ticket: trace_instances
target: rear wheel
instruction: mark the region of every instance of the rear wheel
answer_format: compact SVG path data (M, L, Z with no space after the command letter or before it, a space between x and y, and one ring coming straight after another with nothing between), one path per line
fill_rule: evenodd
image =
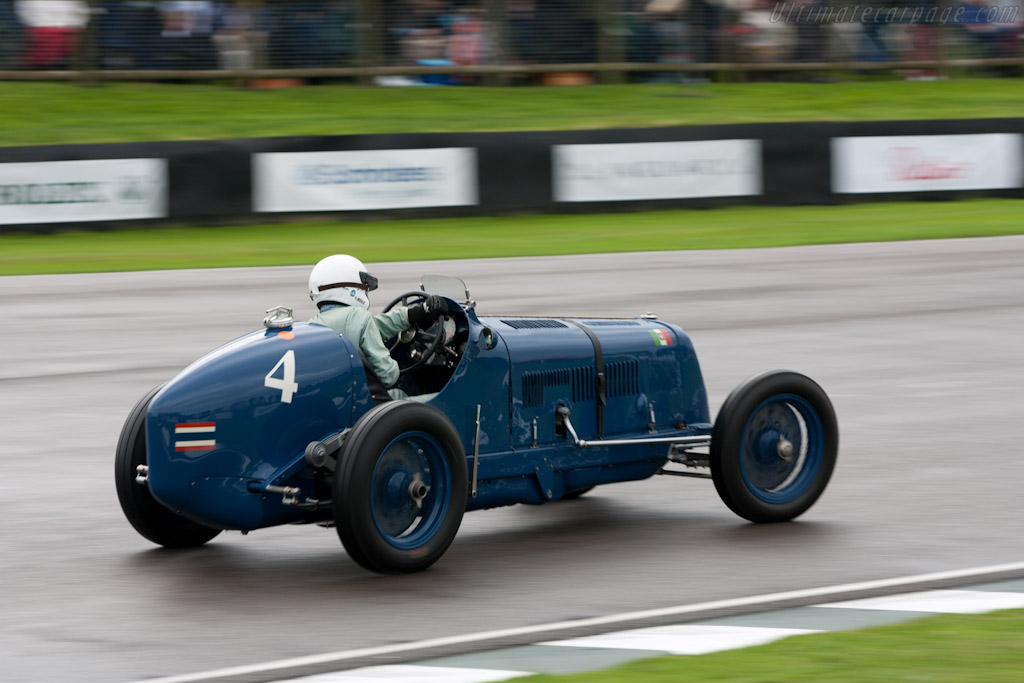
M466 506L467 484L466 459L458 433L444 414L432 406L412 401L395 401L378 406L361 418L345 442L336 474L332 499L337 532L348 554L363 567L380 573L405 573L423 570L438 560L448 548L457 533Z
M838 430L834 409L823 389L804 375L787 371L772 371L751 378L735 389L723 404L713 428L710 455L712 478L720 496L730 509L745 519L758 523L788 521L805 512L824 491L835 465L838 447Z
M160 387L149 391L136 405L125 422L118 442L115 459L115 481L118 497L124 514L133 527L143 536L154 543L170 548L184 548L202 545L219 534L221 530L199 524L174 513L159 503L151 494L147 485L136 482L138 465L147 465L145 424L148 405Z

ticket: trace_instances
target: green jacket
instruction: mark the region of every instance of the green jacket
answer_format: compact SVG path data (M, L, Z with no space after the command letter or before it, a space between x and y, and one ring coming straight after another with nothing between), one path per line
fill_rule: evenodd
M324 325L346 337L358 348L361 357L373 370L382 383L389 389L395 386L399 378L399 368L382 341L410 328L406 306L376 316L365 309L357 307L337 305L328 307L312 318L310 322Z

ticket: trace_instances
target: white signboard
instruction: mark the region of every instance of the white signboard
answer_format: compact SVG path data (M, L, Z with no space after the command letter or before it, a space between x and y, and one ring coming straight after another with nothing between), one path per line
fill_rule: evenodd
M880 193L926 191L1005 189L1022 187L1022 136L1018 134L969 134L953 135L862 137L832 138L832 175L833 191L837 193Z
M425 149L256 154L253 160L254 210L258 212L294 212L363 210L472 205L477 203L476 150L471 148L433 148Z
M553 148L554 200L562 202L593 202L759 195L762 191L761 166L761 144L759 140L736 139L678 142L560 145Z
M167 164L165 159L114 159L100 160L12 163L0 163L0 224L24 224L142 219L165 217L167 213Z

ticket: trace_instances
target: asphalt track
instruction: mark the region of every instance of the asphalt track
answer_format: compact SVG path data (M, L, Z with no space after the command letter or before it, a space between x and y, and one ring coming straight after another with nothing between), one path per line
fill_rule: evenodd
M747 525L721 504L709 482L665 477L599 488L579 501L469 513L450 552L428 573L402 577L375 577L349 561L332 530L296 527L223 535L202 549L184 552L157 550L128 527L118 507L112 479L113 450L123 420L138 397L208 350L260 326L264 308L280 304L313 314L303 289L308 267L0 278L0 581L5 615L0 630L1 679L15 681L128 681L307 655L802 589L1024 560L1022 433L1024 370L1024 236L988 239L713 252L679 252L373 265L384 286L374 300L376 308L401 291L416 289L420 271L464 276L481 312L632 315L652 311L688 330L697 347L714 412L731 388L750 374L778 366L806 372L825 387L836 406L841 428L840 462L824 498L796 523L771 526Z

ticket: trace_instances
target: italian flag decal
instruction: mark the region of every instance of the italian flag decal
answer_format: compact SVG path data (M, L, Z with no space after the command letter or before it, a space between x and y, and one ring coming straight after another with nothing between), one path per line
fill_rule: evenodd
M175 428L175 451L194 451L213 450L215 446L215 422L205 422L201 423L176 423Z
M672 345L672 338L665 330L661 329L649 330L649 331L657 347L658 346L668 346Z

